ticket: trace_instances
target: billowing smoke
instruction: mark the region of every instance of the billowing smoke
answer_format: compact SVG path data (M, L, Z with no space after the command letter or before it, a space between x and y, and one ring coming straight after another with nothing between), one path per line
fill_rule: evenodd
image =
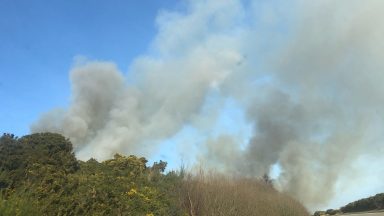
M293 195L311 208L325 204L335 196L336 190L352 188L363 177L364 170L355 163L363 156L376 161L384 151L381 145L384 138L384 86L384 12L384 2L379 0L361 1L294 1L289 4L285 2L225 0L190 0L184 12L162 11L157 18L158 32L148 54L138 57L131 66L125 77L113 63L91 61L76 65L71 70L72 99L68 108L54 110L43 115L40 120L31 126L32 132L45 131L59 132L71 138L78 155L82 158L95 157L101 159L109 158L116 152L150 155L155 152L162 142L178 133L187 125L204 131L205 140L199 147L197 162L224 172L247 176L259 176L270 171L271 167L277 164L282 169L276 183L280 189ZM244 139L232 134L209 135L207 128L215 122L217 115L204 116L204 107L213 101L222 101L227 99L235 100L244 113L245 120L253 129L253 133L246 146L242 143ZM215 106L213 113L220 113L223 107ZM181 145L187 153L190 147Z

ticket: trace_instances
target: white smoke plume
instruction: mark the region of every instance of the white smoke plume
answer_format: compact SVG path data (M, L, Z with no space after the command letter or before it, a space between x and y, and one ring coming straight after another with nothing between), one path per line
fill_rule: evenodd
M384 130L384 86L384 12L384 2L379 0L361 1L293 1L289 3L276 1L205 0L187 1L186 12L162 11L157 18L158 33L150 49L150 53L137 58L132 65L126 77L110 62L89 62L74 66L71 72L72 99L68 109L54 110L43 115L40 120L31 126L31 132L47 131L60 132L72 140L78 155L82 158L93 157L104 159L117 152L149 155L155 151L159 143L175 135L186 125L197 127L202 126L201 120L216 121L214 116L204 116L202 110L209 100L223 100L230 98L236 101L245 113L247 122L253 126L253 134L245 148L238 137L226 134L216 137L208 137L205 143L199 147L198 161L211 168L230 173L248 176L260 176L270 170L273 165L279 164L282 172L276 181L280 189L289 193L305 203L310 208L324 205L335 196L341 183L345 189L362 179L365 171L354 163L364 156L377 160L384 151L382 146ZM219 106L215 112L221 112Z

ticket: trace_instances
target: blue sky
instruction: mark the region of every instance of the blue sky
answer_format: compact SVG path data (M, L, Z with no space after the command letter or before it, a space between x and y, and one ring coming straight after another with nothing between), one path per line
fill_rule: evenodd
M40 114L54 107L62 107L67 105L70 97L70 86L68 78L68 72L71 67L75 57L80 55L93 59L114 61L122 71L126 72L133 58L146 52L157 30L154 21L159 10L181 7L175 0L167 0L155 1L151 0L135 1L118 0L109 2L101 0L70 1L56 1L0 0L0 7L0 96L3 100L0 112L0 132L9 132L21 135L28 133L30 124L37 119Z

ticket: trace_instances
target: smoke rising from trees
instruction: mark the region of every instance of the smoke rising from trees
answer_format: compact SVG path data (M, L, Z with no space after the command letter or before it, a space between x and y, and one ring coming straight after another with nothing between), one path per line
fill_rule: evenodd
M31 127L32 132L48 131L61 133L71 139L80 157L109 158L116 152L150 155L156 150L158 143L177 134L185 125L200 127L203 123L196 123L197 119L216 120L211 116L202 116L202 110L208 100L221 100L230 98L236 101L243 110L247 121L253 128L253 134L246 147L242 147L237 138L225 133L217 138L208 138L204 145L199 146L198 161L209 167L218 167L224 172L249 176L262 176L277 162L283 171L277 180L278 187L296 197L310 207L325 203L334 197L338 181L343 176L349 176L357 181L364 170L350 166L360 157L366 155L375 158L384 152L380 144L383 140L384 65L383 60L384 43L382 39L384 34L384 2L378 0L364 1L295 1L290 4L283 2L251 1L243 2L239 0L214 1L189 1L184 12L161 11L156 21L158 32L147 54L136 58L126 76L112 62L90 61L74 66L71 71L72 99L68 108L53 110L44 114Z

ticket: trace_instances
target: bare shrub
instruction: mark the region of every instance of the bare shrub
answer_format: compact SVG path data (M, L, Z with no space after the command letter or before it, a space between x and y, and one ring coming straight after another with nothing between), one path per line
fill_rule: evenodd
M258 179L240 178L234 178L211 172L207 174L202 171L195 175L185 174L183 182L179 189L181 205L187 211L190 216L258 216L262 215L275 216L308 216L309 214L305 208L299 203L290 197L275 190L271 185L263 183L263 181Z

